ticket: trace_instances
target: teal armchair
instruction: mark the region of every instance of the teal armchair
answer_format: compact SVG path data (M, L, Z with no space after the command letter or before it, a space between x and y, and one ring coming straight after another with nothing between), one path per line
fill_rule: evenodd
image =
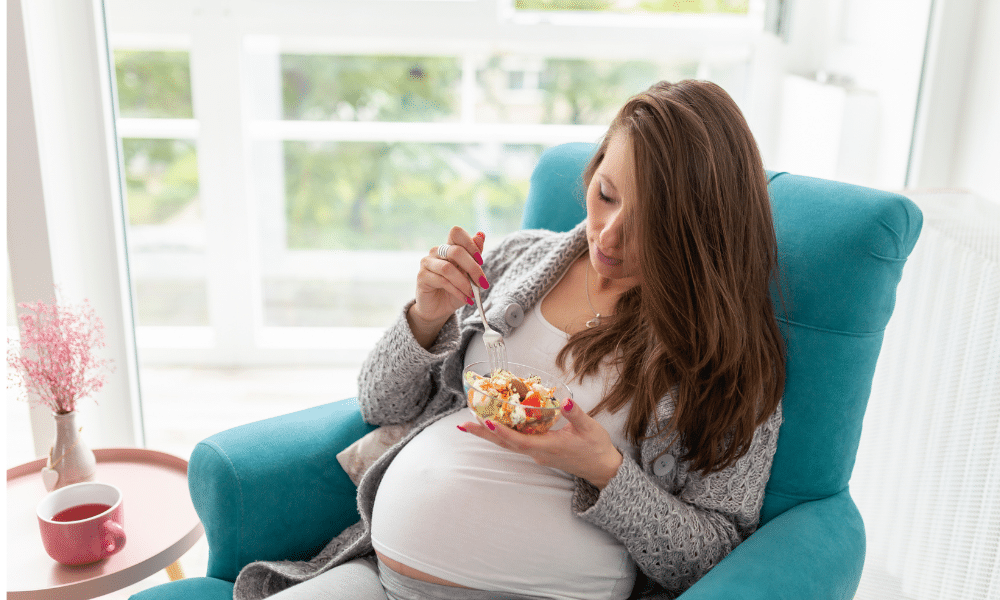
M884 330L891 315L903 266L919 235L923 215L906 197L868 188L783 173L768 173L779 250L781 301L776 300L788 356L783 425L763 504L760 528L683 595L682 600L761 599L852 599L859 583L865 555L865 526L848 488L860 438L862 423ZM358 519L353 485L337 463L336 454L372 429L362 421L355 400L346 400L227 430L201 442L190 457L189 482L193 502L204 524L210 549L207 576L164 584L132 596L133 600L230 600L234 581L242 566L257 559L311 558L335 534ZM522 227L567 230L583 219L581 172L595 148L593 144L565 144L546 151L533 174Z

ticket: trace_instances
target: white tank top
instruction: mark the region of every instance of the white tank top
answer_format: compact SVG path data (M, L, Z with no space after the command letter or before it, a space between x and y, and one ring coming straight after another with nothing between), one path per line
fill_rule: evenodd
M408 443L388 467L377 492L372 517L372 542L375 549L386 556L421 571L467 587L489 591L510 592L562 599L625 599L630 594L636 575L635 565L624 546L610 534L576 516L571 509L574 479L563 471L538 465L533 460L456 429L458 424L474 420L471 412L463 409L432 424ZM539 302L526 318L524 323L505 339L509 359L559 375L554 359L569 337L542 318ZM575 403L588 412L604 396L604 373L581 382L569 381ZM627 408L613 415L603 411L597 418L619 448L636 456L622 434ZM488 358L480 334L469 343L465 364Z

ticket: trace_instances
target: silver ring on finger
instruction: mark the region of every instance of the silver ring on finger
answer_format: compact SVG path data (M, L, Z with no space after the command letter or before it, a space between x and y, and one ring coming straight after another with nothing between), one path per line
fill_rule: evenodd
M443 244L437 247L437 256L442 259L447 260L447 253L451 246L450 244Z

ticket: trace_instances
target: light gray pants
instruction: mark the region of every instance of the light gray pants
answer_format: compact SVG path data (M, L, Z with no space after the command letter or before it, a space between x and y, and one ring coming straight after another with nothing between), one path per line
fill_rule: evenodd
M382 563L367 559L356 559L327 571L318 576L271 596L271 600L539 600L540 597L477 590L427 583L404 576L386 567Z

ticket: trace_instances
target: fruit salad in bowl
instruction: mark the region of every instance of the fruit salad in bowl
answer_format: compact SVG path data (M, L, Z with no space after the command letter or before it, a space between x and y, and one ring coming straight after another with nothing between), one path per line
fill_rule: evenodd
M488 419L522 433L531 434L541 434L551 429L560 418L564 399L573 399L568 387L557 378L538 369L515 363L509 363L507 370L490 371L490 365L486 362L477 362L466 366L463 370L463 382L469 408L476 415L484 420Z

